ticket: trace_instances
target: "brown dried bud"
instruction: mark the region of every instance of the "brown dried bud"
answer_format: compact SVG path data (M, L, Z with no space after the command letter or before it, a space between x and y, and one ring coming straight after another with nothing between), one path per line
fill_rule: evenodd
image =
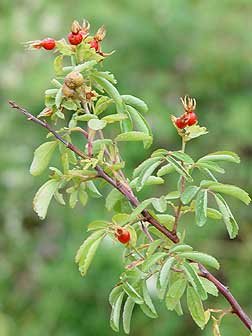
M71 32L74 34L78 34L78 32L82 30L82 28L78 21L76 20L74 20L71 26Z
M76 93L73 89L69 88L66 84L63 84L62 88L62 92L63 96L68 97L66 98L71 98L75 97Z
M94 37L95 40L100 41L101 41L105 38L106 34L106 30L104 26L104 25L100 27Z
M75 88L82 86L84 82L84 78L83 78L82 74L77 71L74 71L70 73L65 77L64 83L71 89L77 89Z
M182 96L180 99L182 103L184 109L186 113L190 113L195 111L196 107L196 100L195 98L191 98L187 95L186 95L183 100Z
M53 110L48 108L49 107L45 107L37 116L37 118L45 117L49 117L53 114Z
M86 93L86 100L90 101L95 97L98 95L93 91L89 91L87 92Z

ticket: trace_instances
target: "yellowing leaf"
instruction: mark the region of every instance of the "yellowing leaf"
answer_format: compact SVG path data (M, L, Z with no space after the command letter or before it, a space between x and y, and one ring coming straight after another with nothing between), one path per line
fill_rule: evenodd
M53 196L60 184L61 183L55 180L49 180L44 184L40 187L35 196L33 202L33 208L34 210L38 215L40 219L44 219L46 216L48 207Z
M30 167L30 172L33 176L37 176L41 174L47 167L49 163L53 153L55 150L57 146L57 141L51 141L53 142L48 142L44 143L41 145L35 150L33 159L32 163Z
M88 237L83 243L80 247L76 254L75 261L79 266L79 270L82 276L84 276L87 272L90 265L94 257L96 251L98 247L105 235L105 234L104 230L97 230Z

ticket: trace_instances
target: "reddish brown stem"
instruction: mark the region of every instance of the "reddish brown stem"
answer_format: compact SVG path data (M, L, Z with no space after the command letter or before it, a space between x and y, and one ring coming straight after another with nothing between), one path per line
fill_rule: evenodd
M29 120L34 122L45 128L49 131L60 141L68 148L74 152L82 158L86 159L90 157L87 155L74 145L72 143L68 142L59 134L53 129L51 127L46 121L42 121L24 109L19 106L14 102L10 101L9 103L11 107L16 109L23 113ZM98 173L98 176L102 178L106 181L113 186L125 196L133 206L133 207L137 207L139 203L138 199L135 196L130 188L124 184L119 181L114 181L110 176L105 173L101 167L97 165L95 168ZM155 219L151 215L147 210L143 210L142 213L145 218L145 221L149 222L161 232L164 234L171 240L176 244L179 240L176 234L174 234L163 226Z
M229 289L229 288L225 286L207 270L203 265L199 264L199 268L201 272L201 276L209 280L210 281L217 287L219 291L226 299L230 304L232 308L232 312L238 316L238 317L251 332L252 330L252 321L244 311L232 294Z
M207 270L203 265L199 264L199 267L201 272L201 276L206 278L213 283L217 287L219 291L226 299L230 304L232 308L234 315L235 313L238 317L251 332L252 328L252 322L248 316L241 307L231 293L227 287L226 287ZM68 148L84 159L88 159L88 156L71 143L67 142L64 138L53 129L51 127L46 121L42 121L31 114L26 110L17 105L15 102L10 101L9 103L11 107L16 109L23 113L29 120L34 122L46 129L50 132L60 141ZM133 206L133 207L137 207L139 203L138 199L136 197L128 186L126 186L119 181L114 181L110 176L105 173L101 167L97 166L95 168L98 173L98 176L102 178L122 193L129 201ZM167 237L175 243L179 242L177 235L167 229L160 224L147 210L143 210L142 214L144 217L144 221L147 221L155 227ZM180 216L178 213L178 220Z

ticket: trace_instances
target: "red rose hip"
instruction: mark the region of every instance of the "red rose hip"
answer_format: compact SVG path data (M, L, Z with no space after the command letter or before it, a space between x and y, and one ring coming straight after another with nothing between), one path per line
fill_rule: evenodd
M77 45L81 43L83 39L83 35L80 33L75 34L72 32L70 32L68 36L69 43L73 45Z
M123 244L127 244L130 240L130 232L127 230L122 228L118 228L116 231L116 236L119 241Z
M89 42L90 46L90 48L93 48L97 51L99 51L99 42L97 40L93 40Z
M194 112L190 112L189 114L188 112L188 123L187 121L188 126L190 126L194 125L197 121L197 117L195 113Z
M181 129L185 128L187 126L187 122L183 116L181 117L176 119L175 123L178 128Z
M56 43L54 39L50 38L48 38L44 39L41 43L41 45L44 49L48 50L51 50L55 48Z

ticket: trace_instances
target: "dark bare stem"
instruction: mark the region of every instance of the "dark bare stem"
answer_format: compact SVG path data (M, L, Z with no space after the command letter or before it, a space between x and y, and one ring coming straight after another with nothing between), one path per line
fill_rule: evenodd
M9 103L11 107L17 109L26 116L29 120L34 122L46 129L50 132L60 141L68 148L74 152L82 158L89 159L89 156L87 155L74 145L72 143L68 142L60 135L53 129L51 127L46 121L42 121L24 109L19 106L14 102L10 101ZM110 176L105 173L101 167L97 165L95 168L98 173L98 176L106 181L113 186L126 197L133 207L137 207L139 204L138 200L131 190L128 185L117 180L113 180ZM151 215L147 210L143 210L142 215L144 216L144 220L150 223L171 240L176 244L179 240L176 234L174 234L163 226L153 217Z
M217 287L219 291L226 299L230 304L232 308L232 312L238 316L238 317L251 332L252 328L252 322L233 296L227 287L226 287L207 270L203 265L199 264L200 274L203 278L204 277L213 283ZM86 159L89 157L79 149L73 144L68 142L49 125L46 121L42 121L31 114L26 110L17 105L15 102L10 101L9 103L11 107L18 110L26 116L28 120L32 121L38 124L50 132L60 141L68 148L74 152L82 158ZM132 190L119 181L114 181L110 176L105 173L101 167L97 166L95 168L97 172L99 177L105 180L123 194L134 207L138 206L139 202L135 195L133 194ZM175 243L179 242L177 235L167 229L160 224L146 209L141 212L144 217L144 221L148 222L161 232L168 238Z
M201 272L200 275L205 278L212 282L218 289L219 291L226 299L230 304L232 308L232 313L237 315L238 317L251 332L252 328L252 322L251 320L241 307L228 288L228 287L225 286L207 270L203 265L199 264L199 268Z

